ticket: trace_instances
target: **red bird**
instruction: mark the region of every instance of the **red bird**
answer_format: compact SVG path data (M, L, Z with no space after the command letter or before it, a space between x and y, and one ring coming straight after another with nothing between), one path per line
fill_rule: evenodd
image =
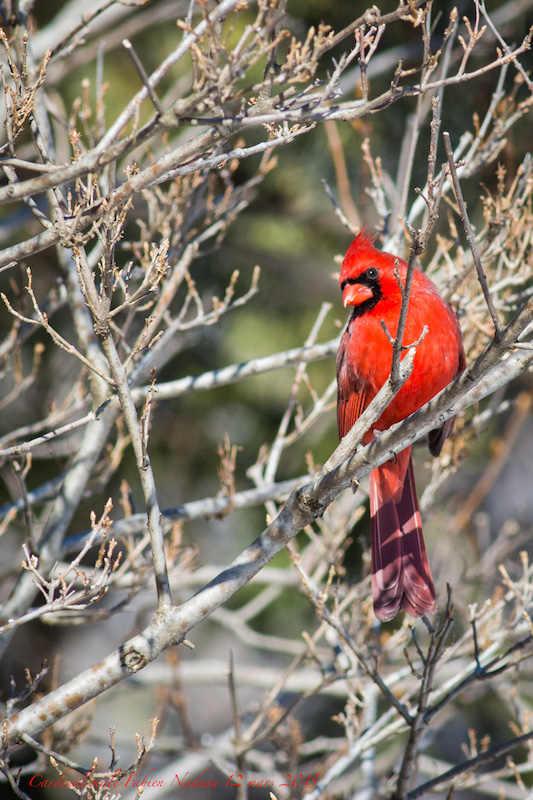
M405 284L407 265L405 261L374 247L374 237L363 230L350 245L342 264L339 280L345 306L352 306L353 310L341 340L337 357L338 401L337 405L339 438L343 438L389 377L392 363L392 346L382 326L382 320L393 338L396 334L403 296L394 270ZM370 499L372 566L372 592L376 617L381 620L391 620L401 607L415 618L436 610L435 593L422 533L422 524L416 494L410 446L370 473ZM420 270L415 268L403 341L405 345L418 341L427 325L428 332L416 348L413 370L409 378L373 426L373 430L383 431L412 414L450 383L465 367L465 357L460 329L454 312L439 295L435 286ZM432 455L437 456L453 427L453 420L448 420L441 428L428 434L428 446ZM365 445L375 437L370 430L363 439Z

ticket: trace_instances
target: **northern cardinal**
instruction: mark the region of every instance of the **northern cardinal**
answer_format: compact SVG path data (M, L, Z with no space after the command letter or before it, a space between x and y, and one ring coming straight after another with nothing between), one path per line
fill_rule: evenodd
M405 284L407 265L405 261L374 247L375 237L363 230L350 245L342 264L339 279L344 305L353 309L337 353L338 402L337 406L339 438L343 438L389 377L392 363L392 345L382 327L382 320L393 338L396 334L402 300L397 274ZM422 533L422 527L416 492L410 446L370 473L371 548L372 552L372 591L375 616L381 620L391 620L401 608L415 618L436 610L435 593ZM373 430L383 431L412 414L450 383L465 367L465 357L459 325L454 312L439 295L435 286L420 270L415 269L403 342L406 346L420 340L425 325L429 330L417 346L412 374L362 441L366 444L374 438ZM453 427L452 419L428 435L428 446L432 455L437 456Z

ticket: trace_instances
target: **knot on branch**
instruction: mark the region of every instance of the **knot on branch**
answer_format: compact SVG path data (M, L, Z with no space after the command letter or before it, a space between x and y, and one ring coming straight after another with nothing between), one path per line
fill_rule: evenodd
M72 217L67 217L64 222L56 220L53 224L52 228L57 231L58 241L59 245L65 249L76 251L87 243L94 234L94 228L90 221L96 211L96 208L89 209L80 207Z
M297 504L299 509L306 519L305 525L323 514L329 505L330 499L326 497L318 497L308 488L304 487L297 493Z
M100 319L96 317L94 324L94 328L96 336L101 340L105 340L109 337L111 332L110 329L109 322L107 318Z
M145 667L147 663L147 660L145 656L133 647L124 649L121 659L123 666L130 672L135 672L139 671Z

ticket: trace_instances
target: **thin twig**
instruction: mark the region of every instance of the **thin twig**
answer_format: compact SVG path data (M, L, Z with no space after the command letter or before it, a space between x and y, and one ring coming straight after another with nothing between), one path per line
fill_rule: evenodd
M475 757L462 762L456 765L447 771L436 777L427 781L416 788L408 792L406 796L407 800L412 800L425 795L436 786L451 782L462 775L479 769L488 763L518 747L533 739L533 730L500 744L492 746L482 753Z
M492 299L487 280L481 261L474 231L470 222L458 177L449 133L444 131L443 136L448 163L462 222L477 271L478 277L488 309L494 325L496 339L499 340L503 334L503 325L500 320Z
M164 113L156 93L149 81L148 77L141 61L129 39L123 39L122 44L129 54L147 91L150 98L159 116L160 116Z

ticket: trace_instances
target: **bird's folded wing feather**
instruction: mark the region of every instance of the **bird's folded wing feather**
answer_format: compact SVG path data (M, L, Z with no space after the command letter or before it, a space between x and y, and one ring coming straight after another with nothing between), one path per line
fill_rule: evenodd
M350 336L347 329L341 339L337 357L337 412L339 439L341 439L347 434L368 404L366 391L349 369L346 348Z

